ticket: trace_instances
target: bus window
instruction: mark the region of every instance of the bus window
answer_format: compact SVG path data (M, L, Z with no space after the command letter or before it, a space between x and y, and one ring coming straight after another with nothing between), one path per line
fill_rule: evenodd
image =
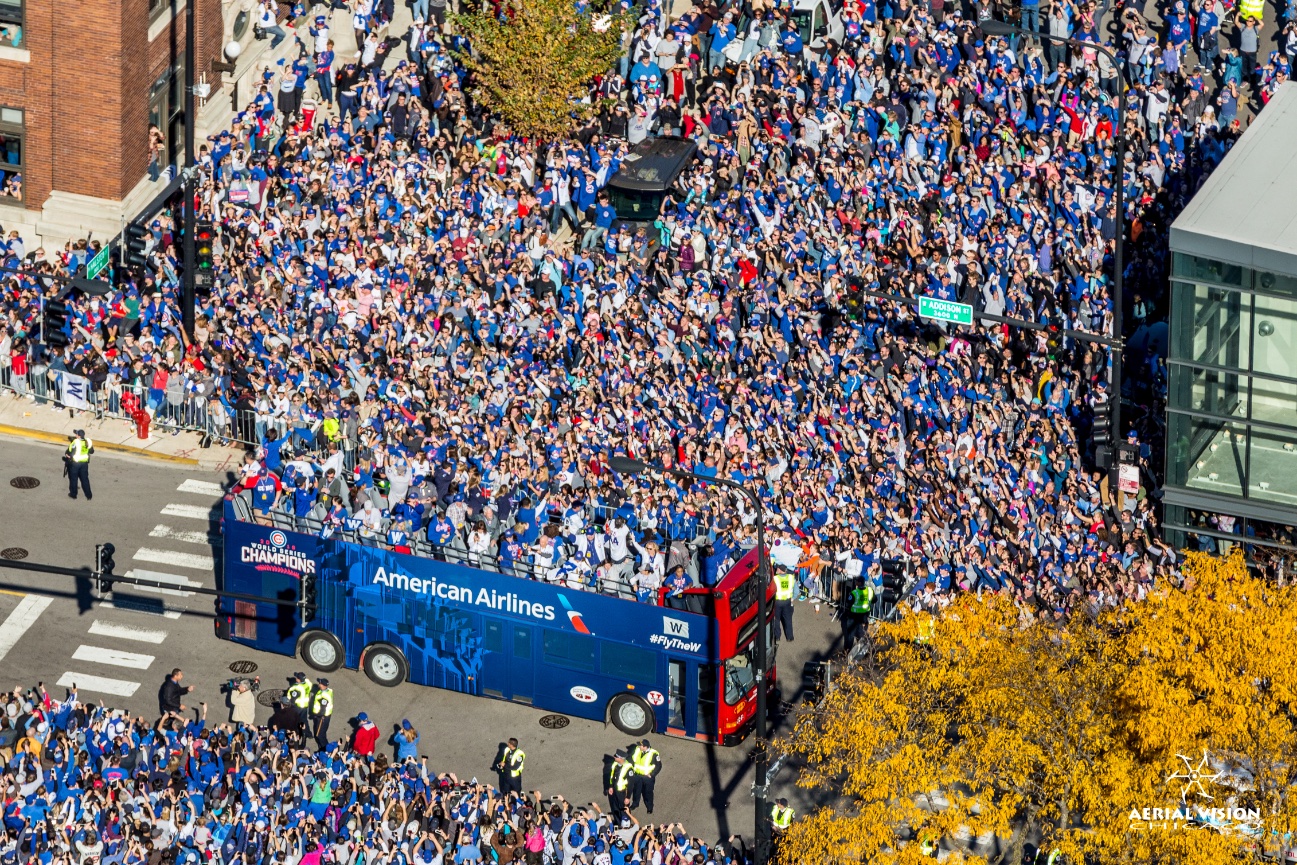
M240 639L255 640L257 629L257 605L253 602L235 600L234 608L233 636Z
M675 597L667 596L665 603L666 608L699 614L710 618L714 616L714 604L712 595L710 591L705 593L686 593Z
M750 644L740 653L724 662L725 677L724 686L725 700L728 705L734 705L741 701L752 689L755 682L755 663L753 657L754 646Z
M684 688L685 662L670 659L669 664L668 704L668 725L677 729L684 729L684 724L685 697Z
M704 735L710 740L716 740L717 701L716 686L717 670L714 665L698 664L697 733Z
M546 663L582 671L595 672L595 642L592 637L549 630L545 630L543 637L543 659Z
M651 683L657 679L657 659L653 652L631 646L608 642L603 642L600 647L600 671L602 675L633 683Z

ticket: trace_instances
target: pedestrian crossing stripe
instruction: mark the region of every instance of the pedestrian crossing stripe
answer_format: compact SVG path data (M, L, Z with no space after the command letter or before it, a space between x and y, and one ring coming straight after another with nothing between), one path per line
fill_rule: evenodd
M135 560L197 570L212 570L215 566L214 557L207 555L179 552L170 550L149 548L141 548L132 556Z
M194 531L174 529L164 524L158 524L150 531L149 536L153 538L158 538L205 546L213 546L219 542L219 538L204 531Z
M150 629L95 620L88 631L90 635L116 639L156 644L162 643L168 635L166 631Z
M123 697L131 697L140 688L140 683L74 672L65 672L56 684L61 687L68 688L77 687L78 691L89 691Z
M181 484L177 489L178 492L217 496L222 498L226 492L225 487L220 484L206 481L188 479Z
M198 506L178 504L168 504L161 511L161 515L201 520L209 522L215 521L216 517L211 506Z
M135 669L145 670L149 668L155 660L155 656L87 645L79 646L72 656L72 660L88 662Z

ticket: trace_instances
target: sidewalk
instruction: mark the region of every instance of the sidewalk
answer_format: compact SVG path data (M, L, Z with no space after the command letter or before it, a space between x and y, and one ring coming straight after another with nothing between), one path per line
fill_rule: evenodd
M78 412L68 409L52 410L50 403L40 404L9 393L1 393L0 398L0 435L65 445L75 429L84 429L100 454L117 454L210 470L234 469L242 463L245 447L223 447L214 442L210 448L199 448L199 434L191 432L152 434L146 439L138 439L133 423L121 419L105 418L97 420L92 412Z

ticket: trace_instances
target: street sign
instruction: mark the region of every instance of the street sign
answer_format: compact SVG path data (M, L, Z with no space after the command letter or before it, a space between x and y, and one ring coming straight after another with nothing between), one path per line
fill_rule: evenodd
M108 267L111 257L111 246L105 245L99 251L87 264L86 269L86 279L94 279L103 271Z
M973 307L967 304L953 302L931 297L920 297L919 316L926 318L931 318L957 324L972 325Z

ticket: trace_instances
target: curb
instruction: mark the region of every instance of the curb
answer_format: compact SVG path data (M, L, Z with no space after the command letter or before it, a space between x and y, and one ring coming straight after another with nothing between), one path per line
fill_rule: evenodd
M139 457L179 465L199 467L199 460L113 443L95 442L94 447L99 450ZM4 435L62 445L66 445L68 439L66 435L40 430L35 430L0 424L0 435Z

